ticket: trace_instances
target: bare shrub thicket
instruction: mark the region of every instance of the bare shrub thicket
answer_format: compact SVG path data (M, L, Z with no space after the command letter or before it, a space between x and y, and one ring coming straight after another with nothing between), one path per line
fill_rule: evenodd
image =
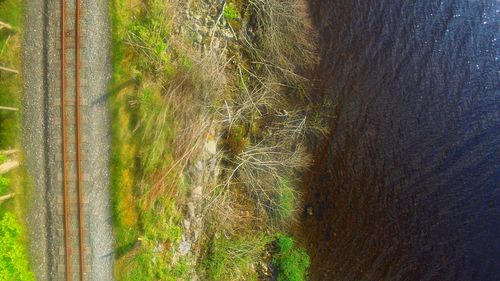
M223 218L230 222L238 213L230 213L238 208L238 202L232 197L235 189L243 188L244 192L254 201L256 219L260 219L259 211L265 211L269 228L279 227L294 220L300 200L296 186L298 176L310 164L310 158L306 144L307 139L315 135L322 135L326 133L320 118L316 118L315 106L309 97L312 86L312 82L302 74L311 71L317 63L315 40L306 12L307 8L302 1L249 0L249 9L255 19L252 33L241 31L240 42L244 47L243 61L236 61L236 66L228 70L236 74L230 96L226 94L218 109L216 118L225 133L222 138L225 142L226 150L219 154L222 170L220 185L209 198L210 202L207 206L223 206L214 208L216 218Z
M296 0L283 1L277 0L249 0L249 5L252 11L256 21L258 42L251 40L245 40L249 47L253 52L255 57L253 63L262 65L266 69L268 74L280 75L282 80L284 77L287 84L295 84L300 81L305 82L299 72L309 71L316 65L318 58L316 47L316 36L310 20L306 1Z

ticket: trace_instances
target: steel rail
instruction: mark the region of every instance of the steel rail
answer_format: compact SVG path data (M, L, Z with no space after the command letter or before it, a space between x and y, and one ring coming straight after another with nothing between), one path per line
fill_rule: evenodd
M69 228L69 208L67 180L67 140L66 135L67 131L66 116L66 37L66 0L61 0L61 116L62 120L61 124L62 136L62 151L63 159L62 164L63 172L63 190L64 218L65 252L66 256L65 258L66 280L70 280L71 265L70 260Z
M67 46L66 38L67 28L67 19L66 0L61 0L61 51L60 55L61 59L61 123L62 145L62 157L63 189L64 219L65 271L66 280L71 281L71 268L70 223L70 219L68 181L68 145L67 112L66 108L67 104L66 98L67 90L67 60L66 56ZM83 182L81 143L81 105L80 100L81 96L80 87L80 75L81 57L80 50L81 44L80 40L81 34L80 18L81 14L80 4L80 0L76 0L75 23L75 54L76 58L75 71L75 87L76 95L75 100L76 122L76 159L77 175L78 225L80 261L80 271L81 281L85 281L85 252L84 241Z
M80 96L80 30L80 0L76 0L76 42L75 46L76 50L76 97L75 101L76 111L76 133L77 155L77 178L78 206L79 232L80 237L79 241L80 257L81 281L85 281L85 260L84 237L83 199L83 189L81 148L81 125L80 127L81 119Z

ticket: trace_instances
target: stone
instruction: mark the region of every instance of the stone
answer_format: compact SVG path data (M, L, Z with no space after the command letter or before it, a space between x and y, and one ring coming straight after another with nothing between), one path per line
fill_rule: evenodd
M179 254L182 256L186 255L191 249L191 243L187 241L181 241L181 243L179 245Z
M213 40L212 48L213 46L213 49L219 49L220 47L220 40L216 38Z
M212 155L215 155L217 151L217 144L215 140L208 140L205 144L205 151Z
M200 228L196 228L194 231L194 241L197 241L199 238L201 234L201 230Z
M153 252L156 253L160 253L164 251L164 247L163 243L157 243L154 247Z
M313 210L312 206L307 206L306 209L306 213L308 216L312 216L313 214Z
M191 195L193 199L194 200L198 200L202 198L202 194L203 190L201 185L196 185L193 189L191 193Z
M199 172L203 171L204 167L204 163L200 160L196 162L195 165L196 170Z
M183 222L183 226L185 230L189 230L191 225L191 221L187 219L184 219Z
M187 203L187 205L188 217L192 217L191 218L195 216L195 207L193 203L191 202Z

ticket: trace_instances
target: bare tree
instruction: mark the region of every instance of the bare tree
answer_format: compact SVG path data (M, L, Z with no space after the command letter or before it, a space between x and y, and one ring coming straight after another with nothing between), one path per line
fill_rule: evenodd
M0 175L2 175L18 167L19 167L19 161L15 160L9 160L1 164L0 165Z
M15 111L19 111L19 110L18 108L10 107L0 106L0 110Z
M0 196L0 204L9 199L13 198L15 195L15 193L10 193L3 196Z
M18 153L21 151L18 149L9 149L7 150L0 150L0 155L6 155L6 156Z
M0 30L4 28L9 30L13 31L13 29L11 25L7 23L0 21Z
M19 72L17 70L5 67L0 66L0 70L13 73L18 74Z

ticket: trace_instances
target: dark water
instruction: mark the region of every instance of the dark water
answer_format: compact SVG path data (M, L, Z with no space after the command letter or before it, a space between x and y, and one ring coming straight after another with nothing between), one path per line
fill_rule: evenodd
M427 0L309 0L313 16L320 35L321 55L320 80L321 92L336 105L332 112L331 135L325 145L317 150L317 162L305 180L306 203L313 206L314 216L304 218L301 233L307 239L313 261L312 280L500 280L500 61L499 30L500 2L492 0L431 1Z

